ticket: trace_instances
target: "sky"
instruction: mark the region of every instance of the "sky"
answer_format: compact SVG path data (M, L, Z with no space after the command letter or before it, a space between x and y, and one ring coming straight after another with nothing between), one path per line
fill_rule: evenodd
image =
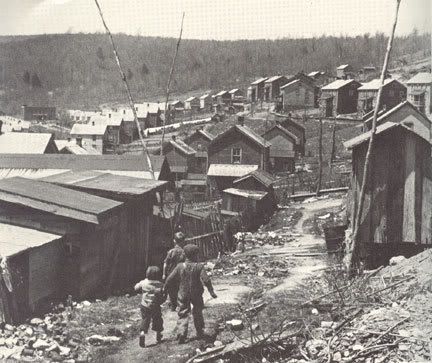
M395 0L212 0L98 0L112 32L119 32L135 35L173 37L178 37L182 12L185 12L183 37L191 39L268 39L308 37L325 35L361 35L365 33L373 34L378 31L389 33L394 12ZM82 32L87 33L102 32L103 28L94 0L0 0L0 35L21 35L51 33ZM410 33L416 27L420 33L431 31L432 0L402 0L397 31L398 35Z

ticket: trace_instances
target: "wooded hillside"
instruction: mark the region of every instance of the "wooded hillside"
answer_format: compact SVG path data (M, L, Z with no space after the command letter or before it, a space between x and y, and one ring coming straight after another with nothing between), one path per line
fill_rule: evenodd
M63 108L83 107L90 108L105 102L125 102L125 97L106 34L62 34L27 37L0 37L0 109L10 113L17 112L23 103L48 103ZM261 75L290 74L303 70L307 72L318 69L333 72L335 67L342 63L350 63L356 68L366 65L381 65L386 42L384 34L366 35L356 37L326 37L303 39L218 41L183 40L177 62L177 68L173 83L173 91L179 93L202 89L214 89L245 86L252 79ZM121 35L115 37L128 77L137 100L156 98L164 92L176 39ZM426 35L419 35L415 32L408 36L396 39L392 62L411 61L411 55L426 56L430 53L430 38Z

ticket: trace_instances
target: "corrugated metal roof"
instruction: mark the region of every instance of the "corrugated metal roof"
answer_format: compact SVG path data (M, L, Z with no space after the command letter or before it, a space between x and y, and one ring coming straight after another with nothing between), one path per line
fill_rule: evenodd
M261 78L260 78L251 83L251 85L256 85L260 83L264 82L269 78L267 77L263 77Z
M8 132L0 134L0 154L16 153L27 154L43 154L47 148L50 142L53 138L53 135L48 133L26 133Z
M350 79L346 80L336 80L327 85L323 87L322 86L322 90L337 90L347 85L352 82L356 82L354 80Z
M98 224L100 215L120 206L121 203L82 192L73 190L38 180L16 177L12 178L0 180L0 201L3 201L28 207L34 209L69 218L84 221L90 223Z
M369 82L365 83L360 87L359 86L358 91L365 91L372 90L376 91L380 88L381 84L381 80L379 79L374 79ZM385 86L393 82L396 82L402 85L401 83L394 79L393 79L388 78L384 80L384 86Z
M207 174L209 176L218 176L237 177L241 177L253 171L258 169L258 165L233 164L210 164Z
M34 229L1 223L0 224L0 256L5 257L9 257L24 251L35 248L62 238L62 236L57 234L42 232Z
M230 188L223 190L223 193L239 196L256 200L260 200L264 198L268 193L267 192L251 190L245 190L233 188Z
M83 124L75 123L72 128L70 132L71 135L104 135L106 131L107 125L105 124L94 124L96 125L88 124Z
M82 189L89 189L109 192L120 195L124 194L129 195L141 196L153 192L164 190L168 182L136 178L92 171L72 171L43 178L41 180L59 185L76 187Z
M264 186L269 187L273 184L276 180L271 174L261 169L258 169L234 181L233 184L235 184L245 180L246 179L251 177L262 183Z
M0 157L0 168L27 169L52 169L75 170L95 170L140 171L150 171L146 159L143 154L137 155L128 154L118 155L82 155L60 154L45 154L39 155L17 154L5 154ZM149 155L150 157L154 171L160 171L166 156Z
M419 73L418 73L406 82L406 84L432 84L432 74L428 72L421 72Z

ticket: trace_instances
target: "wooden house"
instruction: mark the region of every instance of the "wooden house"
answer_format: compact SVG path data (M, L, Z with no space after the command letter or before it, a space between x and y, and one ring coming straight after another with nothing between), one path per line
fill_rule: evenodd
M58 153L58 149L54 141L54 135L49 133L21 133L11 132L1 133L2 126L0 123L0 154L12 154L16 153L29 154L53 154Z
M273 186L276 180L271 174L261 169L256 170L251 172L233 181L233 186L238 189L249 190L254 190L263 191L271 193L274 193Z
M377 77L378 75L378 71L375 66L365 66L358 71L358 78L360 82L368 82Z
M42 251L33 262L33 266L29 266L31 273L45 275L36 286L28 286L26 290L39 289L38 296L44 296L48 298L54 295L65 297L69 294L78 299L107 293L111 291L113 281L117 272L114 267L116 251L119 247L128 248L119 241L124 241L122 236L126 233L126 223L122 203L40 181L16 177L0 181L0 222L27 228L36 229L42 232L63 236L61 248L53 248ZM21 299L20 295L20 289L12 289L10 298L17 300L18 306ZM19 316L25 317L27 311L23 311ZM12 286L17 282L13 277ZM31 275L30 280L36 282ZM23 304L23 308L28 305Z
M385 122L377 127L375 143L371 161L370 175L367 182L364 208L359 226L360 257L365 261L368 268L377 267L388 262L392 256L403 255L410 256L431 245L432 241L431 227L432 215L431 196L432 190L431 147L429 138L425 138L414 130L402 123L394 122ZM355 221L358 205L366 153L371 131L345 142L345 146L352 151L352 184L351 188L352 202L351 220Z
M57 119L56 107L42 106L35 106L23 105L22 108L22 119L26 121L38 121L53 120Z
M309 82L301 77L295 79L290 81L284 85L280 87L280 91L282 96L282 106L285 111L289 111L298 109L302 109L311 108L315 107L315 86L313 82Z
M108 113L110 114L92 117L88 123L94 126L102 126L106 125L106 130L105 153L116 153L120 145L130 142L130 137L127 133L125 125L124 118L121 114L113 113Z
M240 89L236 88L235 88L231 90L230 89L229 93L231 97L231 100L243 100L244 95L242 91Z
M258 169L258 165L231 164L210 164L207 173L207 183L209 186L209 192L211 196L220 196L222 191L227 188L232 187L233 182L240 177L244 176Z
M72 171L40 179L46 182L98 196L122 202L126 215L127 226L121 240L117 243L124 245L119 251L118 263L120 267L117 278L117 286L131 284L145 275L146 267L150 265L162 266L163 256L152 252L160 250L159 241L153 238L150 234L153 222L153 205L157 204L156 193L163 193L169 184L164 181L149 180L92 171Z
M301 153L300 146L300 138L283 127L279 124L277 124L265 132L262 136L265 139L271 144L270 149L270 163L271 165L270 170L273 172L293 172L295 169L295 160L296 152Z
M348 79L347 80L339 79L321 88L320 107L322 115L326 117L334 117L340 114L348 114L357 112L358 93L357 89L362 85L357 81Z
M75 143L75 142L70 139L66 140L55 140L55 145L56 143L57 148L61 154L87 155L100 155L98 151L95 149L90 148L86 149L76 144Z
M192 96L185 100L184 104L184 108L185 110L198 111L200 108L200 99L199 99L196 97Z
M163 147L163 153L166 157L170 166L170 171L174 174L175 180L181 180L185 178L187 173L199 173L204 171L202 170L197 170L196 160L195 158L196 150L195 150L181 140L174 137L166 143Z
M81 124L75 123L72 128L70 134L71 138L80 146L86 148L90 147L95 149L102 154L104 154L106 150L108 137L107 128L106 124L95 125L97 124Z
M306 142L305 129L301 124L295 121L289 117L285 117L281 120L277 120L277 124L281 126L294 136L296 140L296 145L295 152L303 156L305 155L305 146Z
M206 151L208 146L210 142L212 142L215 137L215 136L211 134L207 131L203 129L197 129L197 130L185 139L184 142L195 150L198 151Z
M222 164L257 165L262 169L266 170L268 168L270 143L268 142L262 137L249 128L240 124L236 124L226 131L216 136L208 146L208 160L209 164Z
M224 105L226 106L230 105L231 101L231 95L228 91L224 90L221 91L215 95L216 103L219 105Z
M420 112L425 113L428 118L432 118L432 76L430 72L422 72L417 74L406 82L408 90L408 99Z
M343 64L345 65L341 65L336 68L336 76L338 79L342 79L346 80L347 79L351 79L353 76L353 70L352 66L348 64Z
M315 85L320 87L328 83L329 79L329 77L326 72L322 71L313 71L309 73L308 76L314 80L315 84Z
M387 122L400 123L411 129L416 133L420 135L425 139L431 139L431 125L432 121L429 119L414 106L410 102L406 101L378 115L377 120L377 126ZM372 126L373 114L364 123L364 132L371 130Z
M116 175L121 175L146 179L153 179L149 166L145 157L141 153L138 155L129 154L117 155L88 155L54 154L34 155L26 154L3 154L0 158L0 179L8 178L18 176L29 178L37 178L62 173L66 171L83 171L88 170L105 172ZM172 181L173 179L168 162L165 156L161 156L151 155L150 157L155 180Z
M287 83L288 83L288 81L287 77L283 76L275 76L268 78L264 83L264 101L269 102L275 102L279 100L280 96L280 88Z
M251 83L248 99L249 102L253 102L262 101L264 100L264 92L265 82L268 78L267 77L263 77L258 79Z
M403 84L396 80L387 78L386 80L385 78L382 92L380 108L390 109L403 101L407 99L407 89ZM381 83L380 79L376 79L364 84L357 89L358 93L358 100L357 111L360 116L374 109L377 101L378 91L380 87Z
M209 94L204 94L199 98L200 102L200 109L204 111L211 111L213 102L212 100L212 96Z

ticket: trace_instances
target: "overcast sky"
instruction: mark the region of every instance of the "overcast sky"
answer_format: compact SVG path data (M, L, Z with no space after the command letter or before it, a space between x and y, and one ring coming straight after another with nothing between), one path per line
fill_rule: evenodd
M99 0L108 24L113 32L119 32L152 36L177 37L181 18L181 12L185 12L184 38L211 39L244 39L296 37L309 37L322 34L333 35L355 35L367 33L373 34L377 31L389 32L394 11L395 0ZM0 0L0 35L8 35L77 32L95 32L103 30L94 0ZM397 34L408 34L416 27L420 32L431 32L431 0L402 0Z

